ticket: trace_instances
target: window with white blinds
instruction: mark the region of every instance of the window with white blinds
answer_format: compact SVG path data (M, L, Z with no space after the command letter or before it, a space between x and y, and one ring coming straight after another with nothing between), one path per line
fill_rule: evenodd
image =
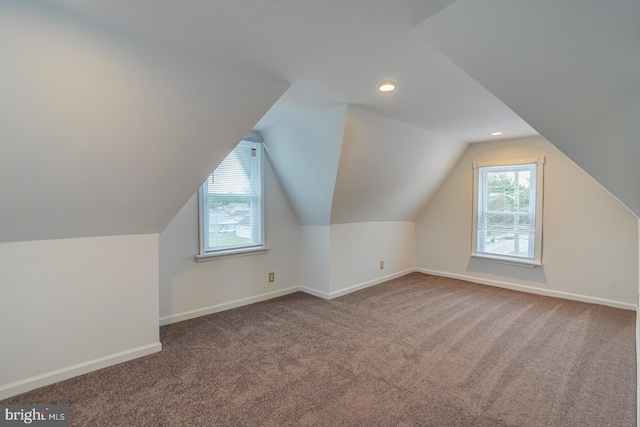
M203 184L200 190L200 256L240 252L264 248L262 156L262 143L242 141L221 163Z
M541 265L542 232L543 169L544 158L540 159L497 165L474 164L475 189L474 206L474 230L472 255L478 257L527 264L532 266Z

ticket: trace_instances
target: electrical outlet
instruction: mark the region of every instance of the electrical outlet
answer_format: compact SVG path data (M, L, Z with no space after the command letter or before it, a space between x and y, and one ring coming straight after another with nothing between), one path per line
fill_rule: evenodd
M380 261L380 269L384 269L384 261Z
M269 283L275 282L275 272L270 272L268 278Z

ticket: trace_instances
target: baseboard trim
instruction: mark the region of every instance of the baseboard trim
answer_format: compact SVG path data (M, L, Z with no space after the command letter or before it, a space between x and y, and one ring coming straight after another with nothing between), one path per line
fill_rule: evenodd
M231 301L202 308L162 317L159 320L160 326L162 326L187 320L235 308L267 300L299 291L300 287L293 287L285 289L266 293L254 296Z
M378 278L349 287L336 291L329 293L331 299L346 295L356 291L364 289L387 281L406 275L415 271L414 267L404 270Z
M623 302L588 296L566 292L550 290L531 286L475 277L421 268L416 268L415 271L432 275L462 280L474 283L525 292L535 294L589 303L602 305L617 308L635 311L637 310L636 305Z
M160 341L152 344L131 349L77 364L4 385L0 386L0 400L14 396L42 387L94 371L161 351L162 347Z
M315 289L302 286L299 289L300 291L320 298L328 300L332 298L331 297L330 294L325 292L321 291Z
M358 284L336 291L328 293L310 288L306 287L300 287L300 291L328 300L349 294L353 292L391 280L405 275L414 272L415 268L410 268L405 270L378 278Z

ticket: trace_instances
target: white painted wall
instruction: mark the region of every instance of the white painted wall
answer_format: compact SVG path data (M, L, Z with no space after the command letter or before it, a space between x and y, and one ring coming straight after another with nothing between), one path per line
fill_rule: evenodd
M300 290L322 298L331 299L412 272L415 266L415 223L408 221L380 221L343 224L336 224L329 226L300 226ZM379 269L380 261L384 261L385 269Z
M584 299L634 309L637 303L638 281L638 219L601 186L544 138L528 139L472 144L463 155L451 173L423 211L416 224L416 267L432 272L494 284L511 285L543 293ZM529 268L501 264L470 258L471 244L472 162L529 158L546 156L544 176L543 251L543 267Z
M331 231L330 226L300 226L300 238L299 242L300 258L300 287L304 291L323 298L329 298L330 288L330 249Z
M414 219L466 147L465 143L350 105L310 115L303 120L264 131L265 145L277 173L300 221L300 286L305 291L324 298L332 298L407 272L415 266ZM385 260L385 270L378 269L380 260Z
M262 131L266 151L301 225L329 225L330 221L331 209L345 124L347 106L343 105L322 112L308 115L295 121Z
M166 324L191 318L285 294L297 290L299 279L298 234L298 222L271 167L269 160L265 158L265 199L266 243L269 248L267 253L220 259L197 263L193 259L198 252L198 206L196 194L190 199L160 235L160 323ZM276 282L268 283L268 272L276 272Z
M330 296L334 297L385 281L412 271L415 266L415 223L408 221L394 221L384 222L378 221L332 225L330 232ZM384 269L380 269L380 261L384 261Z
M121 236L23 242L0 244L0 323L2 327L0 351L0 399L110 365L160 350L158 330L158 235L129 235Z
M427 200L439 186L464 150L466 144L449 137L425 130L403 122L371 112L357 106L349 105L331 211L331 224L378 221L414 221Z
M241 71L190 53L159 44L64 11L48 2L0 1L0 102L0 182L12 185L0 185L0 242L109 235L160 233L205 178L287 89L286 84Z

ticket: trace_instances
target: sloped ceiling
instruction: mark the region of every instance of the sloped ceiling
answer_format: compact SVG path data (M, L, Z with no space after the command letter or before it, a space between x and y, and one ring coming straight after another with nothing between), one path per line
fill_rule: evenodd
M464 143L490 139L488 132L502 128L507 138L536 134L532 125L638 214L640 207L639 170L640 112L638 70L638 2L531 1L411 0L369 0L308 2L239 0L203 2L78 0L29 1L3 0L0 4L0 63L11 65L0 67L0 241L160 232L214 167L251 128L257 127L265 136L267 151L302 224L311 225L365 221L410 220L448 171ZM399 90L391 97L376 93L375 84L387 77L400 82Z
M454 139L350 105L347 111L347 117L331 211L331 224L373 221L413 221L431 195L447 175L467 145Z
M347 106L343 105L323 112L311 114L288 123L263 131L265 149L281 184L299 220L302 225L329 225L331 216L331 206L336 180L345 125Z
M309 114L345 104L354 104L380 114L467 142L472 142L490 139L489 133L498 128L511 138L537 134L530 126L414 31L413 27L451 4L454 0L321 0L311 1L289 0L212 0L208 1L144 0L45 0L63 8L125 30L253 72L290 83L292 87L260 121L256 129L261 131ZM383 79L394 79L401 85L393 97L381 96L374 88Z
M0 7L0 108L0 242L70 237L161 232L206 177L233 147L258 121L286 90L286 84L245 72L193 55L157 45L61 11L47 4L18 1L1 1Z
M466 148L467 144L366 110L350 104L310 115L303 119L263 131L267 154L302 225L326 225L343 223L377 221L412 221Z
M640 2L625 0L599 1L569 0L545 0L527 1L495 0L479 2L475 0L459 0L417 26L417 31L467 73L484 86L593 177L636 214L640 215L640 29Z

